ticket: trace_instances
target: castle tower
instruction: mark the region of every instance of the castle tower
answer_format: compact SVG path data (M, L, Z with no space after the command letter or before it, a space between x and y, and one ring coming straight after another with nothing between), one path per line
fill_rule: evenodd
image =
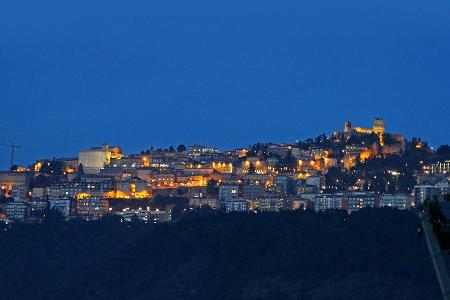
M384 122L384 120L380 118L376 118L374 119L373 128L373 132L379 136L379 142L382 147L384 144L383 135L385 131Z
M350 121L345 121L344 126L344 132L350 132L352 130L352 126Z
M373 125L373 129L374 133L379 134L383 134L385 129L384 126L384 120L380 118L375 118L374 121Z

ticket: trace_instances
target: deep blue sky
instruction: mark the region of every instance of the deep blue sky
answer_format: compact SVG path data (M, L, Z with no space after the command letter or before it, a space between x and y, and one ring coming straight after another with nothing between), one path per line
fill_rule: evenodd
M23 146L16 158L22 163L45 157L62 156L76 156L79 150L105 142L121 145L125 152L139 151L150 146L165 147L170 145L199 143L218 146L222 148L244 145L259 141L289 142L341 128L346 118L361 126L370 126L374 116L384 117L388 131L404 133L408 137L421 136L434 145L450 142L450 0L320 1L70 1L3 1L0 5L0 88L1 118L0 143L15 141ZM9 149L0 148L0 168L8 166Z

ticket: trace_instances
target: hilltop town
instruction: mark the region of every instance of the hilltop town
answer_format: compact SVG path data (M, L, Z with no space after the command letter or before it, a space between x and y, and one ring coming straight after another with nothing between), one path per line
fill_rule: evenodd
M418 138L407 139L401 134L388 132L382 119L375 117L372 128L354 127L350 121L345 122L342 130L335 131L330 135L322 134L313 138L286 144L260 143L236 149L222 150L211 146L193 145L172 146L167 149L144 149L139 153L123 153L121 147L105 145L80 151L78 157L41 159L26 166L12 165L10 170L0 172L0 220L7 222L40 222L48 216L56 214L65 219L97 220L107 215L118 215L125 221L137 220L154 223L169 222L199 207L206 207L223 212L257 212L305 209L317 210L343 209L350 213L365 207L381 207L386 206L404 209L412 208L433 196L440 197L449 193L450 165L450 147L445 144L433 150L425 141Z

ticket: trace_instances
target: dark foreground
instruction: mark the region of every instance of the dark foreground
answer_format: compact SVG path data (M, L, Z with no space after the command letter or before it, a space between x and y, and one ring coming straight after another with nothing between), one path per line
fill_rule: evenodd
M39 225L17 226L0 234L0 289L1 299L300 299L440 299L439 289L426 248L424 240L417 236L417 217L411 212L386 209L364 209L350 216L338 211L316 214L312 212L290 212L274 214L242 215L219 215L186 219L174 224L159 225L125 224L111 218L92 223L62 223L54 221Z

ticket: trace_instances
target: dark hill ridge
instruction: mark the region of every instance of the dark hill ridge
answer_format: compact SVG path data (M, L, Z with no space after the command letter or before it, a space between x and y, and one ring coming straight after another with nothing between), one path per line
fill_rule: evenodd
M331 211L323 213L305 212L218 215L184 220L174 224L147 225L121 223L112 218L92 223L53 223L29 226L22 225L0 234L0 287L2 298L31 299L246 299L440 299L439 289L424 241L417 234L417 218L413 212L385 209L365 209L348 216L343 211Z

